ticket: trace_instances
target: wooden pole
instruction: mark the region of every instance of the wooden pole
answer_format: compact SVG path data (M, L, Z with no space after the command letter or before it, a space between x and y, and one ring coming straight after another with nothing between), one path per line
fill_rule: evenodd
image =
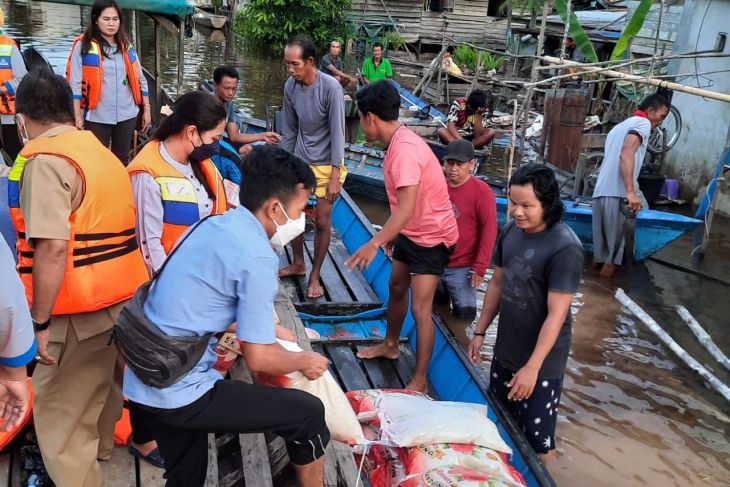
M427 77L432 74L433 69L437 66L437 63L440 63L444 52L446 51L446 48L443 48L436 58L432 61L423 77L416 86L413 91L414 94L417 94L418 91L425 82Z
M696 372L727 400L730 401L730 388L722 382L695 359L691 356L653 319L636 303L628 297L622 289L618 288L615 295L616 299L620 302L646 326L673 352L688 366Z
M177 95L178 99L183 93L184 81L184 66L185 30L185 21L181 19L178 23L178 64Z
M547 19L549 7L549 2L544 0L541 22L540 32L539 32L537 49L531 72L531 82L535 83L537 76L539 63L544 44ZM521 135L521 142L519 155L519 159L521 162L523 156L526 144L525 141L526 130L534 92L534 86L529 86L525 101L523 104L523 117Z
M699 323L689 312L684 306L679 305L675 307L677 312L684 322L686 323L697 339L719 363L723 365L726 369L730 370L730 360L715 343L710 336L702 327Z
M514 101L513 113L512 130L510 135L509 158L507 174L506 177L508 183L512 174L516 140L516 125L518 113L518 103L516 99ZM506 216L508 222L510 218L509 212L508 210Z
M397 25L392 17L386 4L384 0L380 0L383 7L385 11L397 34L402 37L398 28ZM406 43L404 41L403 46L405 49L411 60L415 59L413 55L408 48Z
M596 69L586 68L580 63L564 60L549 56L542 56L542 59L552 64L573 66L588 72L595 71L609 77L633 81L641 83L645 82L651 85L668 89L674 91L678 91L702 97L730 103L730 94L718 93L673 82L658 79L647 76L640 76L623 73L608 69Z

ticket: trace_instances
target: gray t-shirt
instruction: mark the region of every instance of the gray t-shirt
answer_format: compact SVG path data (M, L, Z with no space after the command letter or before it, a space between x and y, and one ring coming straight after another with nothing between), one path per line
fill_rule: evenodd
M320 66L320 70L325 73L330 75L334 74L328 70L329 65L333 65L337 70L342 71L343 69L343 62L341 57L337 57L333 62L330 55L329 52L322 57Z
M282 136L281 147L300 158L306 163L314 165L329 165L340 167L344 158L345 133L344 99L340 84L331 76L324 76L318 73L316 80L312 85L306 87L301 83L290 77L285 84L282 113Z
M604 155L595 189L593 195L595 197L617 197L622 198L626 197L626 189L620 167L620 154L627 135L634 134L640 137L642 142L635 155L633 175L637 192L639 188L637 181L645 155L652 126L647 118L636 116L632 116L615 126L609 133L606 140Z
M503 268L503 278L498 330L494 356L506 368L515 372L527 363L535 348L540 332L548 313L547 299L549 291L567 293L577 292L583 272L583 250L579 239L569 227L561 222L551 228L535 234L525 233L511 221L502 230L496 244L492 264ZM541 380L563 377L570 347L572 315L568 312L557 341L543 363L538 375Z

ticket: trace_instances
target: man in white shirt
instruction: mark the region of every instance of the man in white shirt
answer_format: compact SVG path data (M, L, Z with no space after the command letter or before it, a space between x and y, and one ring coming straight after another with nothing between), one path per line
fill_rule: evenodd
M628 208L635 213L648 205L638 189L638 178L645 155L651 130L657 127L663 122L669 111L669 102L658 93L646 97L640 104L634 115L617 125L610 131L606 140L605 153L593 195L593 243L594 265L602 265L601 276L612 277L616 271L616 266L622 264L624 251L624 238L623 225L625 217L620 210L624 199Z

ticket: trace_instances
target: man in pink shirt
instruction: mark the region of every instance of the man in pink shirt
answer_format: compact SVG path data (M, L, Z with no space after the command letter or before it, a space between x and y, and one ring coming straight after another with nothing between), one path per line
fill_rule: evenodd
M400 100L397 90L387 81L380 81L357 91L357 100L361 126L369 141L382 141L387 148L383 164L384 179L391 211L390 217L380 232L358 250L346 263L352 271L355 267L366 269L381 246L392 253L393 267L389 285L389 302L387 314L387 336L382 344L362 350L357 356L367 359L381 357L397 359L399 355L398 343L403 322L408 310L408 289L412 291L411 311L416 322L417 336L416 370L407 389L425 392L427 388L427 373L434 342L432 307L435 291L459 236L443 172L438 160L423 139L399 123L398 119Z
M493 192L487 184L472 175L476 165L473 143L465 139L458 139L449 143L444 161L444 170L448 183L448 191L459 230L459 238L437 290L436 297L437 302L451 302L453 315L458 318L473 319L476 315L476 290L481 285L490 260L497 234L497 217L496 202Z

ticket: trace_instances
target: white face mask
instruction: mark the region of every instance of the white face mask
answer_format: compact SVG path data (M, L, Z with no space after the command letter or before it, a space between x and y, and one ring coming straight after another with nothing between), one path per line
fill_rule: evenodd
M271 243L278 248L282 248L305 231L305 226L306 224L304 211L303 211L298 219L294 220L289 217L281 203L277 203L287 219L286 223L280 225L276 221L272 219L277 228L276 232L270 239Z

